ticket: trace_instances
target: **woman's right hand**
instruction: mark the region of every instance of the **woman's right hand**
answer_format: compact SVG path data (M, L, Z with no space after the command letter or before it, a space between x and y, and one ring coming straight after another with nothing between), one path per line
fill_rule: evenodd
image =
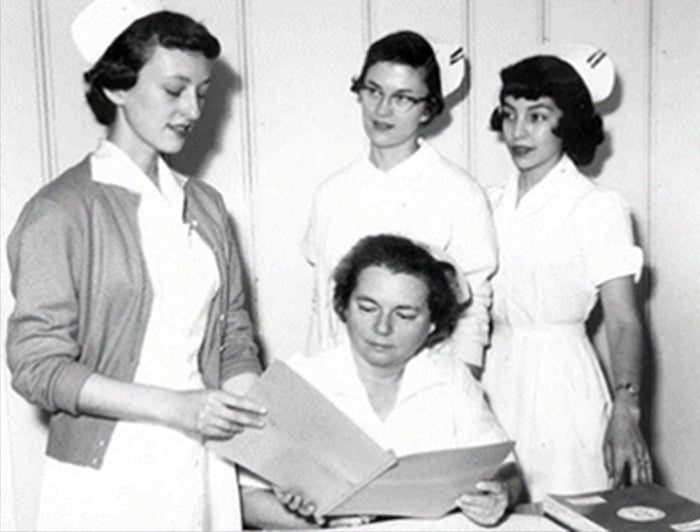
M175 408L171 414L171 425L186 432L194 432L207 438L220 439L227 439L241 432L247 427L260 428L264 426L263 416L267 413L264 408L243 397L219 390L201 390L176 392Z

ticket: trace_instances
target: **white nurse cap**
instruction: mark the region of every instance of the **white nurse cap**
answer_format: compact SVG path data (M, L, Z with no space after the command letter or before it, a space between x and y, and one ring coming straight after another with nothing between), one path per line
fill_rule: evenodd
M464 48L461 44L451 44L442 42L426 37L434 51L440 71L441 85L443 94L443 98L446 98L458 89L462 84L466 70L466 58Z
M135 21L143 17L164 9L162 2L158 0L94 0L82 11L78 15L72 24L71 31L74 42L81 55L92 65L96 63L116 38Z
M615 72L613 62L605 51L588 44L571 44L556 44L548 45L541 54L554 56L570 64L576 71L582 79L589 92L593 103L600 103L609 97L613 91L615 80Z

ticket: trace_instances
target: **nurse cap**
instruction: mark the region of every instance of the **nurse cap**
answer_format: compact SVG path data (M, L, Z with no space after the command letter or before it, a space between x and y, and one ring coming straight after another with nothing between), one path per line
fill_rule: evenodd
M71 32L75 45L82 56L92 65L98 61L116 38L134 22L139 19L156 12L162 11L164 7L160 0L94 0L76 17L71 27Z
M581 78L588 90L594 104L602 102L612 94L615 81L615 72L613 62L604 50L587 44L580 44L568 43L547 45L539 55L552 55L566 62L574 68Z
M466 70L466 58L464 48L461 44L453 44L443 42L426 37L434 51L440 71L440 77L443 95L445 99L460 87L464 78Z

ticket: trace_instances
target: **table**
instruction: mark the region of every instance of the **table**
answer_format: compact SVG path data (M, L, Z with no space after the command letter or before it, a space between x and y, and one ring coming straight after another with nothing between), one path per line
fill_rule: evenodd
M542 515L534 515L513 513L497 526L493 527L484 527L477 525L460 512L456 512L439 519L431 520L405 518L388 520L352 528L341 528L333 530L351 530L359 532L382 531L438 531L442 532L463 531L499 531L522 532L539 532L562 531L566 530Z

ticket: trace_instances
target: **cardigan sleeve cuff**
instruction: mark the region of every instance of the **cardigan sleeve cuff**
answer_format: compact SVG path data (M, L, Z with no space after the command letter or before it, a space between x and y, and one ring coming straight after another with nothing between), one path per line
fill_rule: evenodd
M222 363L221 374L221 382L225 382L232 377L245 373L251 373L258 375L262 373L262 367L260 362L256 356L252 355L251 356L231 361L226 361Z
M57 408L74 415L79 415L78 404L79 397L86 380L95 372L86 366L76 363L66 365L62 368L50 386L49 395Z

